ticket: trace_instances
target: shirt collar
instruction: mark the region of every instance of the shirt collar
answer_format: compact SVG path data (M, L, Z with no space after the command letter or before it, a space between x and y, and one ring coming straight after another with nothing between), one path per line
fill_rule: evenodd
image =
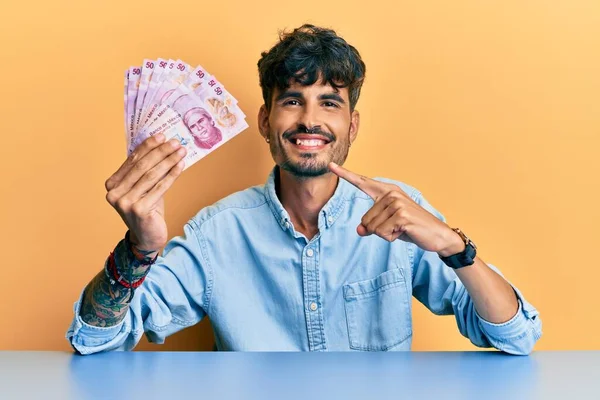
M351 197L354 191L352 185L340 177L335 191L333 195L320 211L318 224L320 230L323 226L328 228L333 225L341 213L345 204ZM264 187L264 194L274 216L283 230L288 230L291 226L290 216L281 203L276 193L275 187L275 183L279 176L279 167L276 165L272 170L268 177Z

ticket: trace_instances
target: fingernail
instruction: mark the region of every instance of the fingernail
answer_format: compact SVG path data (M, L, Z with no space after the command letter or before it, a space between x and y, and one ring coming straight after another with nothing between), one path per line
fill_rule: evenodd
M165 135L162 133L160 133L156 135L155 136L159 142L163 142L165 139Z
M180 144L179 140L175 139L171 139L170 141L170 145L174 148L177 148Z

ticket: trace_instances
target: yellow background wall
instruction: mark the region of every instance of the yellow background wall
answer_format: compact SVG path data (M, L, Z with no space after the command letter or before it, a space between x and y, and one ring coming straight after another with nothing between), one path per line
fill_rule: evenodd
M106 256L125 232L124 224L105 200L104 180L118 168L125 155L122 94L124 70L148 57L180 58L191 64L201 64L218 77L236 97L249 118L250 129L184 173L165 198L170 235L181 234L183 223L200 209L230 193L263 182L272 165L267 147L257 133L256 114L262 102L255 66L261 52L275 44L278 28L292 28L306 22L332 27L359 49L367 65L367 77L358 107L363 117L360 132L346 165L359 173L402 180L420 189L435 207L444 213L451 225L460 227L476 241L483 259L498 266L542 312L545 333L536 350L600 349L599 272L600 183L600 4L596 1L393 1L305 1L300 3L273 1L71 1L3 1L0 6L0 50L1 180L0 213L2 253L0 281L0 349L71 350L63 336L72 317L72 304L85 284L99 271ZM458 334L453 317L435 317L419 304L415 306L414 350L455 350L475 348ZM164 347L142 343L137 349L211 349L213 337L207 320L168 339Z

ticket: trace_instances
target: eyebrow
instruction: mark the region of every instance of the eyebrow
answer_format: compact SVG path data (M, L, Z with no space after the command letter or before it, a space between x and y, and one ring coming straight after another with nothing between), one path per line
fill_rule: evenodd
M298 91L292 91L288 90L281 93L276 97L275 101L278 102L283 99L288 98L303 99L304 97L302 93ZM344 100L339 94L335 93L325 93L327 94L322 94L318 96L318 100L333 100L338 102L342 104L347 104Z
M291 98L302 99L303 97L302 93L298 91L292 91L286 90L278 95L275 100L277 102L285 98Z
M322 100L333 100L338 102L342 104L345 104L345 102L341 96L339 94L335 93L326 93L328 94L323 94L319 96L319 99Z

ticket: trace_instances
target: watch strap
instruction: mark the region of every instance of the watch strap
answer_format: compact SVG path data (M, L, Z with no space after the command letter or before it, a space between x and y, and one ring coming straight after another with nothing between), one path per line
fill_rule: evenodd
M467 244L464 251L460 253L447 257L440 257L445 264L454 269L457 269L472 265L474 263L476 255L476 250L471 244Z
M457 232L465 244L465 249L460 253L455 254L447 257L440 256L441 259L445 264L454 269L462 268L474 264L477 251L475 244L458 228L453 228L454 231Z

